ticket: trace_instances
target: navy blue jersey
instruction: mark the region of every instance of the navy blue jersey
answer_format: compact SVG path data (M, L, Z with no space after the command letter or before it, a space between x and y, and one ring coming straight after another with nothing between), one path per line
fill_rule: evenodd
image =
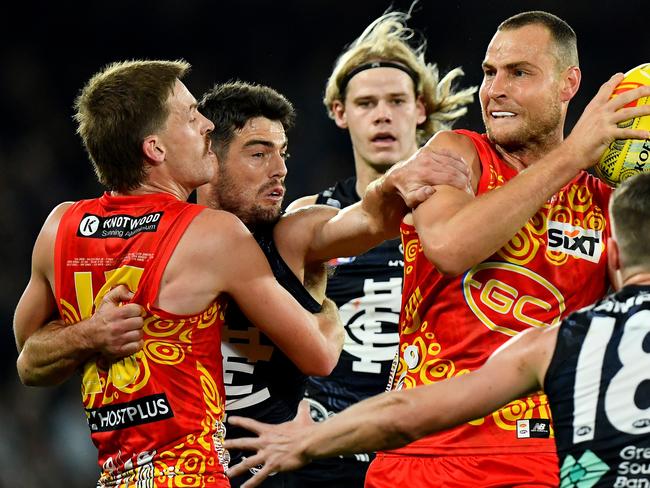
M559 331L556 348L546 375L544 388L548 396L553 418L560 465L561 487L650 487L650 286L627 286L617 293L571 315L564 320Z
M235 304L231 303L227 309L221 347L223 358L223 370L226 395L226 410L228 414L250 417L263 422L277 424L291 419L296 415L298 405L304 394L305 377L293 363L274 345L270 339L253 326ZM293 295L304 308L313 313L320 312L321 306L309 293L281 257L274 243L272 227L264 227L254 231L254 236L262 249L278 282ZM228 427L227 438L236 438L250 433L240 428Z
M357 257L342 257L332 261L336 268L328 281L326 295L337 304L346 333L344 347L338 363L333 372L327 377L310 377L307 382L307 395L312 401L312 417L324 418L366 398L385 391L391 367L399 340L398 328L403 274L403 257L399 238L383 243L377 247ZM316 203L342 208L352 205L360 200L355 188L356 178L352 177L319 194Z

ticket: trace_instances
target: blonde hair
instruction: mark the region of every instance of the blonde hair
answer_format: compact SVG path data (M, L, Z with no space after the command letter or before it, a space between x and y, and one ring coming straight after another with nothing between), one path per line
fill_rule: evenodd
M333 102L338 101L345 102L345 88L344 83L349 73L360 65L374 61L392 61L403 65L415 75L410 77L416 79L415 96L420 97L424 105L427 118L417 129L418 144L422 144L438 131L451 128L454 122L468 111L466 106L473 101L473 95L477 90L476 86L455 91L451 84L464 73L460 67L453 69L441 79L436 64L427 63L424 57L426 46L425 39L412 47L410 43L416 36L417 32L406 26L406 21L411 17L411 13L394 11L386 13L371 23L356 40L352 42L336 61L334 69L327 82L323 101L330 117L334 117L332 110Z

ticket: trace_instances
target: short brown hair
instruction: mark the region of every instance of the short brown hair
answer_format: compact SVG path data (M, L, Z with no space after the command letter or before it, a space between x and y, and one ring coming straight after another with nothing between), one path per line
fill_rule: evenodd
M99 181L110 190L122 192L138 188L147 177L147 167L144 162L141 145L145 137L160 129L169 115L167 101L174 88L177 79L181 79L190 70L190 65L184 61L135 60L114 63L105 67L92 77L81 91L75 102L76 113L74 117L78 124L77 132L81 137L92 162Z
M507 19L500 24L497 30L499 31L515 29L530 25L539 25L544 27L548 30L556 48L556 56L559 69L563 70L571 66L579 67L579 62L577 46L577 37L575 32L567 22L553 14L543 11L529 11L517 14Z
M624 268L642 267L649 272L650 270L650 173L642 173L625 180L616 190L612 198L611 209L616 238L621 255L621 263Z
M295 111L292 105L282 94L267 86L243 82L238 80L215 85L203 95L198 105L199 111L214 123L215 128L210 135L220 162L225 158L228 148L234 137L236 131L242 129L250 119L257 117L264 117L273 121L279 121L286 132L293 126L295 118Z

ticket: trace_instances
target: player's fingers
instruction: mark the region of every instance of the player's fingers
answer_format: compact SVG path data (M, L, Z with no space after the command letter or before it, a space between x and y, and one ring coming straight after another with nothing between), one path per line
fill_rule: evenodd
M137 353L144 347L144 340L138 340L130 341L122 345L119 350L119 357L127 357Z
M143 329L144 321L142 317L138 316L132 316L120 320L119 327L119 333L121 334L132 331L137 331L141 334Z
M223 446L227 449L234 449L250 451L257 451L261 446L260 439L257 437L254 438L250 437L243 438L226 439Z
M630 107L622 108L618 110L614 113L614 122L620 122L628 120L639 117L650 115L650 104L648 105L643 105L634 107Z
M247 458L241 461L237 464L228 468L226 475L230 478L234 478L238 476L242 475L248 472L249 468L246 462Z
M636 129L625 129L617 128L614 132L614 139L624 140L627 139L643 140L650 139L650 131L646 130Z
M250 418L244 417L235 416L231 417L229 415L228 419L228 423L237 426L242 427L254 433L259 434L264 431L268 424L262 423Z
M141 305L134 303L127 303L119 307L120 308L115 313L120 317L124 318L135 317L141 317L145 314L143 313L144 309Z
M632 102L638 99L643 97L650 96L650 85L645 85L629 90L620 93L610 101L610 102L614 109L619 109Z
M430 147L429 150L431 153L437 155L442 158L445 158L447 161L456 163L460 167L467 167L466 163L464 159L461 155L456 152L445 147L436 147L434 148Z
M310 409L310 404L308 400L303 398L299 403L297 411L296 418L310 418L311 420Z
M254 474L251 478L241 485L241 488L253 488L259 486L269 475L273 473L273 472L268 466L264 465L261 469Z
M142 329L136 329L132 330L128 330L121 333L117 339L123 344L133 343L137 343L143 339L143 333Z
M609 80L602 84L600 88L597 93L592 100L594 102L600 102L604 103L609 99L613 92L615 87L620 83L624 77L623 73L615 73Z
M433 187L429 186L424 186L412 191L408 192L404 197L405 204L411 209L416 207L422 203L430 197L435 191ZM444 184L444 182L439 182L439 184Z
M128 302L132 298L134 294L124 285L118 285L107 292L104 296L102 301L108 303L118 304L122 302Z

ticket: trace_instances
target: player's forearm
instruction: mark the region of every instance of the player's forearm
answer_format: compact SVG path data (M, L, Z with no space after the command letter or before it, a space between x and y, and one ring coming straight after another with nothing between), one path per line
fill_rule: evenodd
M468 198L459 194L459 200L465 199L459 206L458 210L445 220L440 219L434 227L420 226L418 222L426 221L427 217L421 213L432 210L425 205L415 210L414 215L417 230L425 253L441 272L452 275L458 275L487 258L506 244L548 200L572 179L579 172L571 156L566 154L560 149L556 149L546 157L525 170L503 186L474 198Z
M372 182L368 186L361 202L368 224L369 229L374 233L381 236L384 240L395 237L399 234L400 224L405 214L408 213L409 209L400 195L397 187L392 177L393 173L389 173Z
M325 366L325 371L322 371L320 375L325 376L331 373L338 361L343 346L345 334L336 305L332 300L326 298L323 302L322 310L317 316L319 330L323 339L323 346L326 351L327 364Z
M28 338L22 348L17 361L17 370L22 383L28 386L51 386L61 383L70 377L88 357L95 353L84 341L83 334L79 334L79 328L84 326L80 323L70 327L61 321L53 321L40 328Z
M399 226L406 210L402 199L398 196L382 191L380 181L374 181L368 188L362 201L341 210L318 229L310 243L308 252L305 259L308 263L323 262L336 257L359 255L378 245L384 241L396 237L399 233Z

